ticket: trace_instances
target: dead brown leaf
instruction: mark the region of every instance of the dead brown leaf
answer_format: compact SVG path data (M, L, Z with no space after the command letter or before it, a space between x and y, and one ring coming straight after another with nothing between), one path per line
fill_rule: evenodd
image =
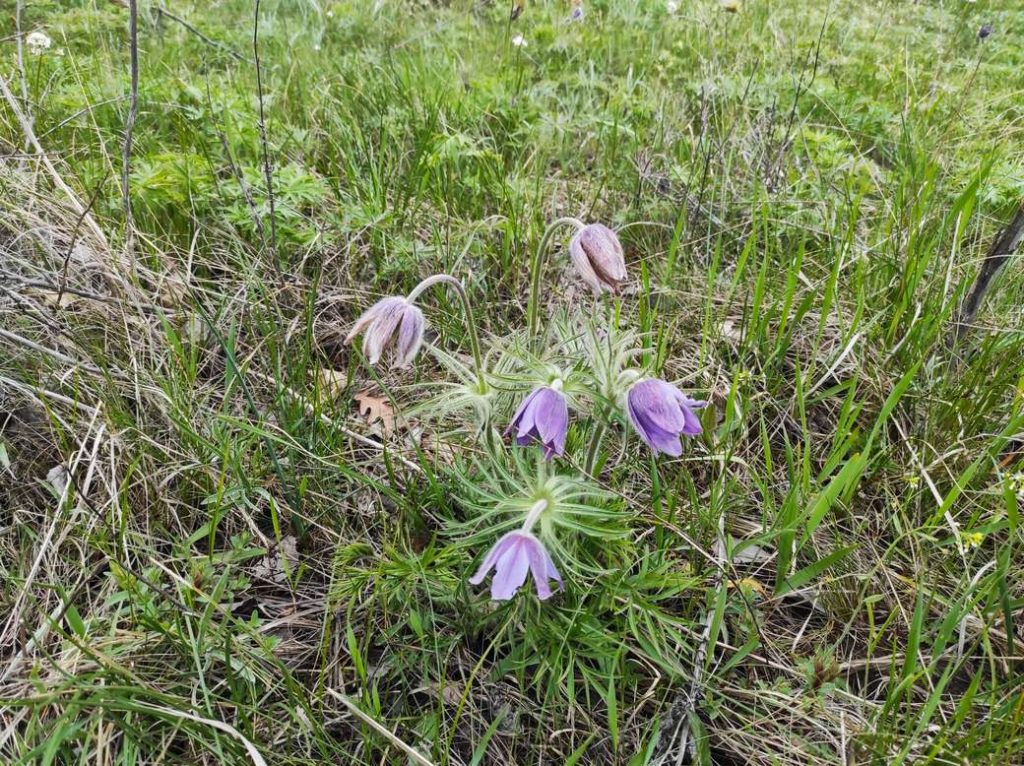
M281 539L276 549L268 553L256 566L254 570L255 579L272 582L279 584L286 582L289 575L295 572L299 563L297 540L294 536L288 535Z
M166 308L175 308L184 303L188 292L188 286L186 282L182 277L175 273L168 273L158 286L157 297L160 305Z
M347 376L345 372L325 368L319 370L320 387L323 392L332 399L337 399L345 390L347 386Z
M61 292L39 289L25 290L25 294L35 298L44 305L50 308L66 308L81 300L79 296L65 292Z
M394 432L397 424L397 418L394 410L385 396L371 393L368 389L355 394L354 399L357 405L360 416L364 417L369 425L380 422L383 435L387 436Z
M742 342L743 336L742 319L727 318L721 325L721 333L723 338L737 344Z

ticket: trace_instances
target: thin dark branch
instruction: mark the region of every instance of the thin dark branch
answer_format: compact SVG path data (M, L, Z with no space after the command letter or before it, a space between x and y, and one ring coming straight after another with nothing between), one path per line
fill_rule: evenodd
M244 176L234 159L225 131L217 125L217 133L226 159L234 177L239 185L254 225L255 230L264 246L266 245L266 237L261 217L253 196L251 189ZM210 108L211 114L216 114L209 85L209 76L206 80L206 88L207 102Z
M35 154L39 159L43 167L54 183L68 199L74 210L80 214L85 213L85 221L94 235L97 242L105 252L109 250L108 244L102 229L98 225L83 204L73 189L65 182L36 137L32 124L22 110L17 100L4 77L0 73L0 94L7 103L10 110L19 123Z
M72 232L70 241L63 261L55 305L55 310L59 309L63 295L67 290L67 281L69 265L77 242L80 229L82 224L97 200L104 183L109 176L105 176L104 180L97 185L84 210L79 214Z
M138 91L139 73L138 50L138 15L137 0L129 0L129 34L131 82L130 86L129 109L126 121L123 149L122 180L122 195L126 230L129 242L132 242L132 232L133 224L130 194L130 177L131 157L134 128L138 113Z
M221 49L239 62L254 63L226 44L211 38L203 33L193 25L184 19L168 11L162 7L155 8L157 14L176 22L208 45Z
M256 72L259 107L259 121L258 125L260 134L263 159L263 168L267 190L270 221L270 248L276 265L280 266L277 253L276 215L273 185L273 175L267 137L264 103L264 96L258 45L258 37L260 6L260 0L256 0L254 18L253 44L254 60Z
M805 81L804 74L807 68L806 59L797 83L792 104L783 138L779 145L775 165L771 172L773 176L781 172L798 113L800 99L813 85L816 80L819 68L822 43L828 22L828 8L826 8L813 53L813 61L809 78ZM808 58L812 55L809 50Z
M38 135L39 140L47 138L51 134L56 132L75 120L80 116L103 106L120 102L126 97L124 95L117 96L92 103L78 110Z
M983 261L970 292L962 303L953 334L949 338L949 346L961 339L969 328L985 296L995 277L1007 263L1024 240L1024 200L1022 200L1014 217L993 242Z
M23 6L22 0L18 0L16 4L15 20L16 56L22 94L23 110L31 123L32 118L28 90L26 70L24 63L24 43L21 26L21 21ZM26 136L25 143L26 152L29 148L31 144Z

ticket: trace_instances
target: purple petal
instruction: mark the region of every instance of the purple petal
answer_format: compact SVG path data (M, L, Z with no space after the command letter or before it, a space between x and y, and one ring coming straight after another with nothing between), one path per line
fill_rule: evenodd
M690 407L683 405L682 409L685 419L685 424L682 433L691 436L699 435L702 431L702 426L700 420Z
M425 321L421 310L411 304L407 304L402 314L398 340L398 353L395 360L395 366L402 367L407 366L417 354L422 343L425 329Z
M381 301L382 305L367 329L364 336L363 351L368 361L372 365L378 362L385 346L390 342L402 315L403 309L406 304L405 299L392 297Z
M557 445L560 440L563 447L568 426L568 409L565 397L562 393L551 388L544 388L538 399L538 403L533 415L535 424L541 441L546 445Z
M395 296L388 296L377 301L359 317L346 337L344 341L347 345L360 333L366 329L382 315L386 311L405 303L403 298Z
M541 387L538 387L525 397L518 408L504 434L506 436L512 431L518 428L526 411L541 390Z
M641 422L640 418L631 396L627 396L627 409L629 418L635 429L643 441L653 448L654 447L648 434L646 428L645 423Z
M674 386L657 379L641 380L631 388L628 395L630 402L653 423L663 430L678 433L684 428L685 420L677 396L681 393Z
M491 595L493 600L507 600L513 597L518 590L525 582L529 566L529 558L523 538L517 535L507 550L497 561L491 587Z
M370 324L375 318L379 312L381 305L388 299L384 299L374 304L359 317L345 338L343 343L348 344Z
M692 436L702 433L702 426L699 419L693 410L700 409L706 406L707 402L694 399L677 390L676 393L676 398L680 405L685 421L682 433Z
M662 452L677 458L682 454L682 444L678 433L670 433L655 427L648 431L650 439L650 445L655 452Z
M495 600L507 600L513 597L525 582L528 574L532 574L538 596L542 601L553 595L549 580L555 580L561 590L565 585L549 554L541 541L529 532L518 530L506 534L492 547L478 571L468 582L478 586L492 568L495 572L491 585L491 597Z
M586 253L592 269L603 285L615 293L620 285L627 277L622 246L615 232L603 224L596 223L587 225L579 232L579 241L582 249Z
M545 572L547 578L555 580L558 584L559 590L564 590L564 585L563 580L546 548L541 545L541 550L544 556Z
M515 441L518 446L527 446L537 438L537 433L535 428L524 434L517 434Z
M536 413L542 401L545 388L540 386L534 393L537 395L531 395L529 403L523 411L518 424L517 437L521 438L530 434L537 436Z
M633 421L645 442L657 453L664 452L674 456L679 456L682 450L678 431L667 431L651 420L645 412L639 411L633 415Z
M653 380L646 380L633 385L627 396L627 406L629 418L643 441L656 453L662 452L676 457L682 454L682 446L679 439L679 434L685 432L687 425L683 408L676 396L683 396L678 390L661 381ZM671 393L670 399L666 402L662 395ZM666 416L674 413L674 417Z
M533 577L537 594L541 600L547 600L552 594L548 581L546 561L546 552L542 545L537 540L536 544L530 545L528 552L530 571Z
M592 289L596 294L600 294L604 290L608 289L599 277L594 269L581 241L579 231L573 238L570 243L569 249L571 259L577 271L581 277Z
M481 565L475 574L469 579L469 583L475 585L479 585L485 578L489 572L494 566L499 556L504 553L508 542L509 536L505 535L496 542L489 551Z

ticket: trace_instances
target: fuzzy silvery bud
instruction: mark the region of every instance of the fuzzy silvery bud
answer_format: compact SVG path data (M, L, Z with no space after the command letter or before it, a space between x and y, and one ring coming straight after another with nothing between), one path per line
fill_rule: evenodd
M622 245L614 231L602 224L596 223L587 225L578 230L569 245L570 256L578 272L585 282L598 294L606 290L616 294L627 276Z
M373 365L379 361L384 349L394 342L397 332L396 352L394 358L394 366L405 367L410 364L418 352L423 340L425 325L425 320L421 310L406 298L394 296L381 299L360 316L344 341L348 345L360 332L364 333L362 349L369 363Z

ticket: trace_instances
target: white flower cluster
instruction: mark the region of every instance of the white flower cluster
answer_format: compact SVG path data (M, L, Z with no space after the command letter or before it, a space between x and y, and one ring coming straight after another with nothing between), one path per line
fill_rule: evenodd
M51 48L52 44L51 38L43 32L39 31L34 31L26 35L25 42L31 54L36 55L41 55Z

